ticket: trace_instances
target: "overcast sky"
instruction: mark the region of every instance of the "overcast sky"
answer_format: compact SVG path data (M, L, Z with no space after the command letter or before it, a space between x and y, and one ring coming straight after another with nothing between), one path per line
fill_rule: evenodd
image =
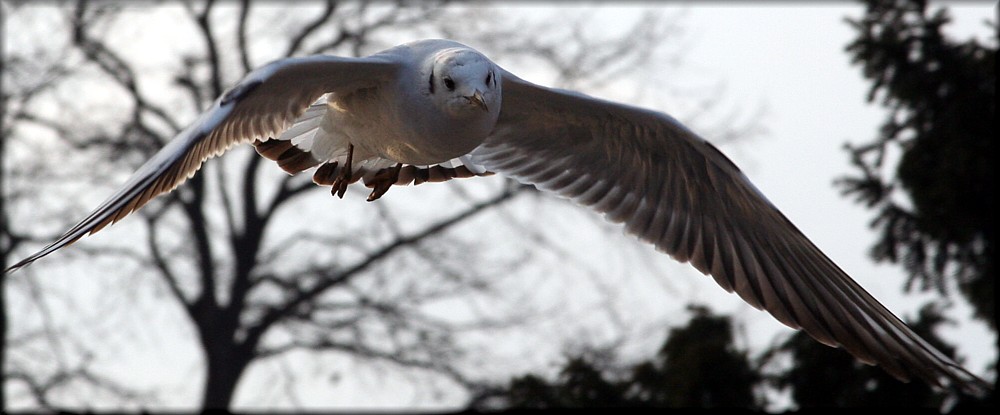
M867 225L874 214L840 195L833 183L835 179L853 171L841 146L846 142L860 143L873 139L886 111L865 101L869 85L861 76L859 67L850 65L844 47L856 36L844 22L844 16L861 16L862 7L833 3L814 6L781 3L737 7L713 2L704 7L680 3L682 39L687 45L677 78L648 80L640 79L635 82L724 83L725 103L750 112L764 108L762 123L767 131L748 142L722 148L759 188L793 222L831 258L898 316L913 316L930 295L900 295L905 276L898 266L874 265L866 253L876 237ZM658 299L645 306L644 311L653 314L649 326L689 302L709 302L718 312L733 312L749 333L764 334L750 337L751 346L760 349L784 328L767 314L755 310L718 287L710 277L703 276L687 266L675 266L664 289L651 290L658 295L667 290L672 296L670 305ZM946 314L964 323L946 330L944 337L958 344L961 355L967 356L967 368L978 374L985 374L985 365L996 358L995 337L979 323L968 323L970 308L961 301ZM959 20L953 31L958 36L990 36L991 30L980 23L997 12L991 3L965 3L951 8ZM623 9L603 8L599 15L613 24L615 19L637 15L639 7L658 6L653 3L628 6ZM630 347L647 350L658 346L662 336L645 342L642 333L635 334ZM245 391L266 384L270 379L248 379L240 388ZM363 406L372 399L352 399L348 393L340 402L348 406ZM505 67L533 82L526 68ZM514 2L511 7L538 8L528 2ZM329 385L317 385L316 393L330 394ZM381 381L368 380L367 387L376 387ZM659 109L669 111L673 104L668 101ZM175 369L192 376L192 368ZM404 397L401 406L413 402L411 397ZM190 385L181 388L184 394L191 394ZM673 262L664 256L662 264Z

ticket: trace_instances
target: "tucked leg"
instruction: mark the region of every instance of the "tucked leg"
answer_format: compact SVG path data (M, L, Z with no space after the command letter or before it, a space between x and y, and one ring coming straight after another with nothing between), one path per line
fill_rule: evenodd
M352 161L354 148L353 144L348 144L347 156L340 175L336 178L332 184L331 193L342 199L351 180L353 174Z

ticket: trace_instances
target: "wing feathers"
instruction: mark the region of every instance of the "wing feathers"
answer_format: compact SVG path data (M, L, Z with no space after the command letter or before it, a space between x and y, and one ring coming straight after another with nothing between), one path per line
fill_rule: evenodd
M372 87L393 76L399 65L381 56L355 59L326 56L303 58L288 58L273 62L250 73L239 83L224 94L189 127L180 133L136 172L123 186L83 220L45 248L8 268L5 273L24 266L58 249L123 218L158 195L172 190L195 173L206 159L219 155L235 144L276 135L286 128L315 101L326 92ZM288 160L288 168L297 168L307 161L298 158Z
M682 262L688 261L728 291L734 291L750 305L767 311L783 324L802 329L822 343L843 348L866 363L878 364L902 381L918 376L937 386L953 385L973 394L984 393L989 386L928 345L845 274L776 209L723 154L667 115L532 85L504 71L504 105L496 131L471 156L477 164L563 196L604 213L607 219L624 223L626 229Z

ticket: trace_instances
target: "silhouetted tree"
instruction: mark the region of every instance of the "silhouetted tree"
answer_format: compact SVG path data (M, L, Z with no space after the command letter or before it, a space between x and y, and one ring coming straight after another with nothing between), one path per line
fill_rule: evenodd
M974 39L959 43L946 37L942 28L950 22L947 9L930 10L926 1L868 0L864 17L847 21L859 35L846 49L852 60L873 83L867 100L881 102L890 111L874 142L847 146L859 175L838 180L842 190L878 212L872 224L882 236L871 251L875 260L902 264L910 275L905 289L935 290L946 295L951 284L957 285L962 295L973 305L977 317L996 329L994 303L994 168L993 143L995 135L995 73L996 45L983 45ZM778 386L790 388L792 397L798 407L906 407L938 410L958 405L977 406L987 403L933 389L923 382L901 383L879 368L864 365L845 353L822 345L798 332L764 358L770 360L783 355L791 355L791 367L774 378ZM943 342L933 330L945 322L938 307L928 304L910 326L917 334L954 359L956 348ZM889 165L894 151L902 152L897 165Z
M628 404L623 383L607 379L600 368L599 361L593 357L583 355L570 358L560 373L558 388L556 387L558 403L550 406L595 407L607 407L620 406Z
M72 395L84 398L100 397L108 402L142 401L146 396L98 373L92 368L93 360L88 349L75 346L70 339L58 339L66 331L53 324L38 293L43 287L27 273L13 276L0 275L0 413L30 407L53 411L58 408L60 397ZM0 258L0 268L4 268L14 260L15 250L24 244L43 242L27 234L11 228L13 214L10 201L22 200L32 192L24 186L24 178L38 175L38 163L17 159L11 154L25 151L22 129L31 123L30 108L45 97L69 72L63 61L64 54L47 47L8 47L8 27L12 19L33 20L33 11L26 1L1 1L0 6L0 36L3 40L0 50L0 196ZM13 307L32 316L12 322L9 312ZM24 39L21 34L14 34L14 44Z
M906 290L918 283L919 289L946 293L952 283L973 306L977 317L996 330L995 307L995 219L997 211L993 197L995 170L994 142L996 138L996 42L987 46L972 38L960 43L947 37L941 29L951 21L945 6L932 11L925 0L868 0L865 15L857 20L848 20L859 36L846 48L854 64L861 66L864 76L874 82L867 100L878 101L890 111L875 140L864 144L847 146L858 175L839 180L842 190L878 213L871 225L882 234L871 252L875 260L902 264L910 275ZM902 152L895 167L889 153Z
M485 407L519 408L580 407L725 407L761 410L764 406L763 399L756 398L754 390L763 380L745 352L735 347L731 319L725 316L715 316L704 306L688 306L694 315L685 327L671 329L664 344L654 359L631 366L620 376L602 359L584 354L569 358L556 380L550 382L536 375L526 375L512 379L506 387L485 391L473 403Z
M476 324L458 324L429 310L427 304L485 292L511 271L509 265L494 273L477 269L477 239L448 233L463 223L526 192L528 188L509 181L483 187L477 196L457 190L433 219L412 220L415 208L388 199L351 211L351 200L335 201L303 175L290 178L247 148L208 162L200 173L166 197L161 197L127 220L135 230L126 244L76 244L71 251L93 253L92 259L112 258L116 273L159 279L162 296L174 302L191 327L204 358L202 407L230 407L240 381L252 363L295 351L342 354L405 369L434 371L461 383L468 381L454 366L461 352L453 340L454 331L511 322L485 319ZM86 169L52 168L34 179L32 186L43 189L54 182L71 183L74 188L58 196L58 203L40 204L32 211L81 212L62 203L79 200L79 185L109 171L124 174L141 164L246 72L275 58L323 53L354 55L370 53L399 42L386 43L386 32L410 31L421 34L447 22L452 12L432 3L341 3L330 0L308 4L311 13L296 13L299 5L264 6L249 2L179 2L166 23L177 28L177 58L169 66L151 68L116 30L143 12L126 3L78 1L63 9L74 65L70 70L92 83L101 83L100 93L78 99L90 84L71 84L71 96L55 116L41 108L29 108L24 116L56 133L66 160L88 160ZM652 50L656 37L657 19L647 19L617 42L618 48L595 48L585 39L549 39L551 43L576 42L577 56L538 56L555 66L563 60L598 54L609 62L632 62L632 54ZM602 61L582 62L577 73L560 75L563 86L571 86L574 77L622 75L621 70L605 74ZM114 116L93 125L90 121L110 112L99 109L102 95L115 97ZM33 242L50 239L34 223L17 226ZM117 178L87 183L87 192L106 193L108 183L120 183ZM305 209L323 209L326 214L303 221ZM28 271L44 274L47 265L41 262ZM17 204L40 200L19 198ZM71 272L87 274L83 266Z
M798 331L764 359L769 360L786 354L791 357L790 368L773 378L777 387L790 389L793 400L799 408L820 407L905 407L942 408L948 395L946 391L935 391L927 383L916 381L905 383L899 381L880 368L866 365L843 351L825 346ZM925 306L920 312L917 321L907 323L919 335L948 356L954 358L955 348L941 340L933 330L945 321L935 306Z
M663 405L675 407L734 407L755 408L760 407L754 398L753 387L760 379L744 351L735 348L731 318L713 315L705 306L689 306L694 315L686 327L672 329L653 364L637 367L634 376L641 391L639 395L659 396Z

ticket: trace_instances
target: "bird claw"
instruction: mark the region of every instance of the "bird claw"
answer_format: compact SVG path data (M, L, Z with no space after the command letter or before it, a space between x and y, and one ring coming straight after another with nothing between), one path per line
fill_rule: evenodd
M349 183L347 179L346 181L343 176L338 176L332 184L331 195L336 196L342 199L345 193Z
M388 191L391 186L397 182L402 165L402 163L397 163L394 167L380 171L376 174L372 180L371 185L373 189L370 195L368 196L367 201L370 202L378 199Z

